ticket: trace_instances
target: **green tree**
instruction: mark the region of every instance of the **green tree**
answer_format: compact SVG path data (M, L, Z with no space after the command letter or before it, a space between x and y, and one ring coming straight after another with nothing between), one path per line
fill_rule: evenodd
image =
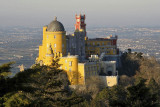
M16 62L10 62L8 63L2 64L0 67L0 79L7 78L10 74L11 76L11 69L12 67L10 66Z
M20 72L16 74L13 78L9 78L7 84L9 84L10 85L9 90L8 89L4 95L0 98L1 106L9 106L9 107L13 105L16 106L69 106L77 104L83 101L83 97L79 96L72 96L72 91L69 89L68 84L69 83L68 80L66 72L65 72L62 70L58 69L59 66L57 61L59 60L57 59L53 61L53 65L51 66L39 66L38 64L33 66L32 67L31 69L27 69L23 72Z
M132 53L126 52L124 53L123 53L121 57L121 61L122 67L118 70L120 75L126 75L130 77L135 75L137 73L135 72L139 70L141 60L143 60L142 53L136 53L138 52Z
M150 88L150 92L153 93L158 93L160 89L160 88L157 82L152 78L148 81L150 82L146 85Z
M12 67L10 66L16 62L10 62L5 64L4 64L0 66L0 97L1 97L8 91L9 87L10 87L8 83L9 77L11 74L11 69Z
M128 52L130 55L132 51L129 47Z
M108 93L109 105L115 107L115 106L120 107L125 107L126 92L124 88L122 86L118 85L117 85L115 86L114 86L110 88Z
M1 102L2 105L0 106L9 107L16 107L14 106L18 107L22 107L23 105L23 107L27 106L31 103L29 99L28 97L27 99L27 93L21 92L23 91L19 91L17 92L12 92L8 93L1 98L0 101L4 100L2 101L5 103L2 104Z
M102 105L100 106L109 106L109 90L110 92L109 88L105 87L107 88L105 88L97 94L97 95L94 101L97 102L98 102Z
M146 80L141 78L139 78L135 84L136 85L131 86L127 88L127 93L126 104L127 106L138 107L151 107L156 105L156 99L154 95L153 97L149 90L149 88L147 88L145 84Z
M99 92L104 88L105 88L104 83L98 76L92 76L87 79L86 80L86 91L92 96L93 100Z
M156 98L157 102L155 102L160 104L160 88L157 82L152 78L149 80L149 84L148 82L147 86L150 90L150 94L151 93L153 98Z

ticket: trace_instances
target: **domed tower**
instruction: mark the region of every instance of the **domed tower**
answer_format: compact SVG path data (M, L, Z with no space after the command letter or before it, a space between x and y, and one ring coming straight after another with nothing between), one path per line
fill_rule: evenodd
M37 58L37 62L42 62L44 63L43 64L47 65L43 62L47 62L46 61L46 57L47 51L46 49L49 47L51 47L52 50L54 55L61 53L63 54L61 55L66 55L66 34L63 24L61 22L57 21L57 17L55 17L55 19L46 26L43 27L43 37L42 44L43 45L39 46L39 57ZM47 45L49 44L50 46Z

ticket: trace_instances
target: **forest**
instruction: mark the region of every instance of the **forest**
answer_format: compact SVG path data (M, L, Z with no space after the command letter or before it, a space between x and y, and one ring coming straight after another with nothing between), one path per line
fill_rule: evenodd
M12 76L11 70L12 66L15 62L11 62L4 64L0 66L0 107L53 107L57 106L59 107L63 106L68 107L124 107L160 107L160 63L153 57L147 57L143 56L143 53L133 52L128 48L128 52L123 53L121 57L122 67L118 68L119 74L119 84L115 86L111 87L104 87L101 81L98 77L91 77L87 80L86 84L86 88L82 90L77 89L71 89L69 86L70 84L68 80L66 72L62 70L58 69L59 65L58 60L54 60L52 66L41 66L37 64L34 65L30 68L26 69L22 72L18 72L16 75Z

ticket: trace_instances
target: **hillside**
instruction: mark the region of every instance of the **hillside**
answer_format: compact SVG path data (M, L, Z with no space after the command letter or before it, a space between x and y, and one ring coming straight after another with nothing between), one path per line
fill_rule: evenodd
M130 106L136 107L138 106L143 107L158 106L160 97L159 92L160 94L160 74L160 64L153 58L149 58L143 57L142 53L133 53L129 51L123 54L121 60L122 58L122 68L119 69L120 73L120 82L118 86L114 86L110 88L104 88L100 85L100 81L95 77L90 78L90 80L87 85L86 89L82 90L75 89L75 90L70 89L68 79L66 73L62 70L56 69L59 67L58 62L59 61L55 61L51 67L45 66L34 65L33 67L22 72L17 73L13 78L9 78L11 66L14 63L7 63L0 66L0 103L2 107L7 106L7 107L18 106L24 106L28 107L35 106L41 107L42 106L82 106L87 107L91 106L96 107L102 106L103 107L109 106L113 107L117 106L122 107L126 106L127 107L132 107Z

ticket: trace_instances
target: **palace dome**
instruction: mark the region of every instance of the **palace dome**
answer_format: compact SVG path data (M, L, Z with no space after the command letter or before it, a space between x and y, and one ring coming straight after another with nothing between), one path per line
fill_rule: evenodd
M55 16L55 20L54 20L48 25L47 30L47 31L51 32L64 31L65 31L63 24L61 22L57 21L57 18Z

